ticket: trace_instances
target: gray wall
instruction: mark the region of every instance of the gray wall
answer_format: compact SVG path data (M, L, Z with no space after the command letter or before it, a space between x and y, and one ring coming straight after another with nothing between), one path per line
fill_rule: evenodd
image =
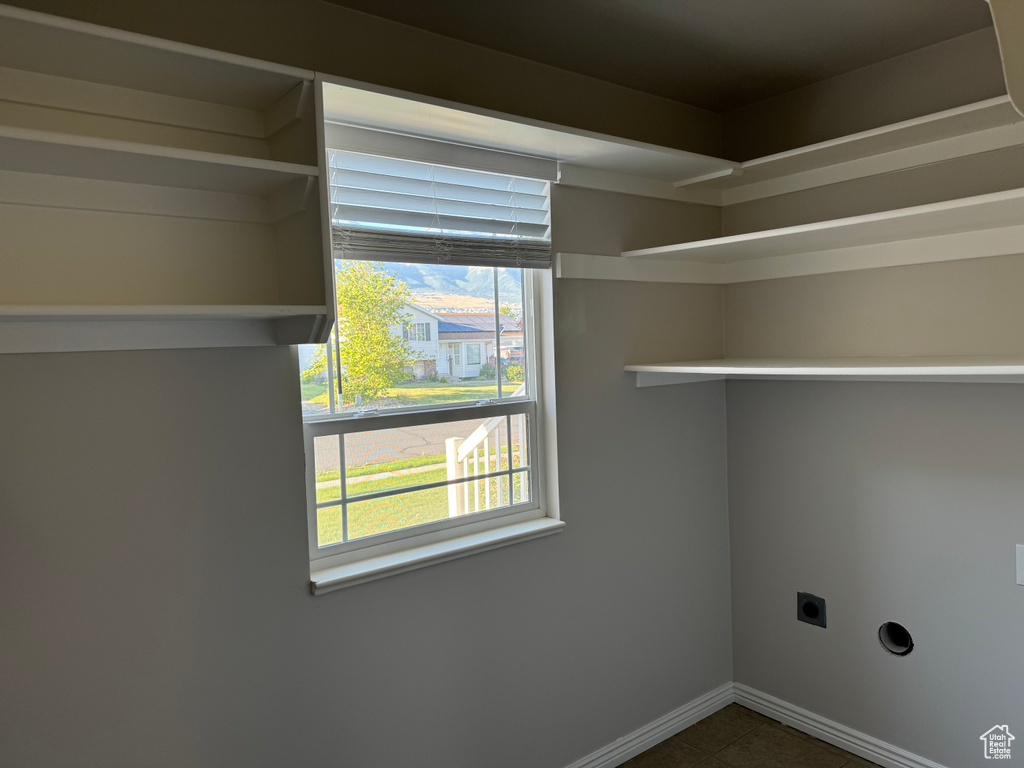
M731 679L723 386L714 383L679 393L636 390L621 366L639 359L720 354L722 290L717 287L618 285L578 280L555 285L562 533L318 597L309 596L297 364L288 349L253 349L2 356L0 365L0 764L23 766L410 766L559 768ZM310 0L80 3L68 0L25 0L18 5L598 131L705 152L720 149L720 119L710 113ZM677 204L559 189L553 210L560 249L613 253L653 232L681 233L718 225L718 212Z
M0 764L14 766L414 766L559 768L731 678L723 387L713 383L678 392L636 390L621 366L634 355L715 354L715 340L671 341L669 332L719 312L720 295L703 288L575 281L557 284L559 447L564 533L317 597L309 596L297 367L286 348L3 356L0 364L0 568Z
M1020 640L1024 635L1024 589L1014 584L1014 543L1024 542L1024 388L1015 385L794 382L729 382L727 386L735 680L953 768L983 764L979 736L997 723L1021 728L1024 669L1020 662ZM916 649L903 659L887 654L877 641L877 628L889 619L903 623L913 633ZM796 591L809 591L827 598L827 630L796 622Z
M731 285L725 286L725 348L730 357L924 356L1024 356L1024 304L1019 300L1024 279L1024 254L997 257L818 275Z
M620 256L623 250L644 248L676 242L720 236L722 208L704 205L682 204L677 202L594 190L552 185L552 247L554 252L562 252L614 256Z
M745 160L917 117L1006 94L997 42L993 28L981 30L730 111L724 115L724 151L732 160Z

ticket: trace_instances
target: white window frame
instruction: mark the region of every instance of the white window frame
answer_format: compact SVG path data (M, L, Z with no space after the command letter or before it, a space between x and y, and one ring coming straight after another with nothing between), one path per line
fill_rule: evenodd
M425 342L431 341L430 327L430 323L422 322L415 322L408 326L408 334L406 338L410 341Z
M528 376L528 397L445 405L426 405L307 418L303 424L306 464L307 521L312 590L314 595L557 532L564 526L558 517L555 453L553 360L550 310L551 270L523 269L525 335L524 339ZM313 439L338 434L342 474L340 482L344 493L344 435L350 433L523 413L527 414L530 502L483 511L320 548L317 539L317 509L340 501L317 504Z

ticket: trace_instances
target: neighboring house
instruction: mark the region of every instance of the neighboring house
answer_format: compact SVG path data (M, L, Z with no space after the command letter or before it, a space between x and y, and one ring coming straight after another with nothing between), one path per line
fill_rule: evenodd
M407 303L407 312L413 317L405 328L393 327L391 333L403 335L419 358L412 366L414 378L421 379L434 373L451 378L464 379L477 377L483 364L496 365L495 346L495 315L488 313L433 313L415 304ZM523 333L520 321L505 315L500 315L501 357L506 361L523 359Z
M395 335L402 335L408 342L414 353L419 358L412 365L413 378L422 379L439 371L437 364L439 352L438 336L438 326L441 321L441 317L415 304L406 303L407 313L412 317L405 327L391 326L391 332Z
M441 321L438 326L439 354L437 365L439 372L460 379L477 377L485 362L496 366L495 345L495 316L488 313L437 313ZM501 337L502 357L508 359L510 353L517 349L521 357L523 346L523 333L519 321L502 314L499 319Z

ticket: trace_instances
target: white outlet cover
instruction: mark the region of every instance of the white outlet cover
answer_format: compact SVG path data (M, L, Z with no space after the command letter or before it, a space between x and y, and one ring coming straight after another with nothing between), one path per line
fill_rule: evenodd
M1024 586L1024 544L1016 544L1016 584Z

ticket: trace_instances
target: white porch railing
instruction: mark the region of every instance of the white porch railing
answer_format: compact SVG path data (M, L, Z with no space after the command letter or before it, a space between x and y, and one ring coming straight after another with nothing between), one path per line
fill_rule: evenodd
M511 470L513 461L513 442L511 433L506 435L506 446L502 446L500 429L510 418L509 427L514 421L522 450L522 443L527 439L526 424L526 414L516 414L509 416L497 416L486 419L468 438L446 438L446 464L448 481L478 478L469 482L462 482L448 486L449 517L455 517L470 513L510 505L513 490L512 475L508 474L495 477L479 477L499 472ZM515 390L510 397L518 397L525 393L526 387L525 382ZM507 488L501 487L504 479L507 483Z

